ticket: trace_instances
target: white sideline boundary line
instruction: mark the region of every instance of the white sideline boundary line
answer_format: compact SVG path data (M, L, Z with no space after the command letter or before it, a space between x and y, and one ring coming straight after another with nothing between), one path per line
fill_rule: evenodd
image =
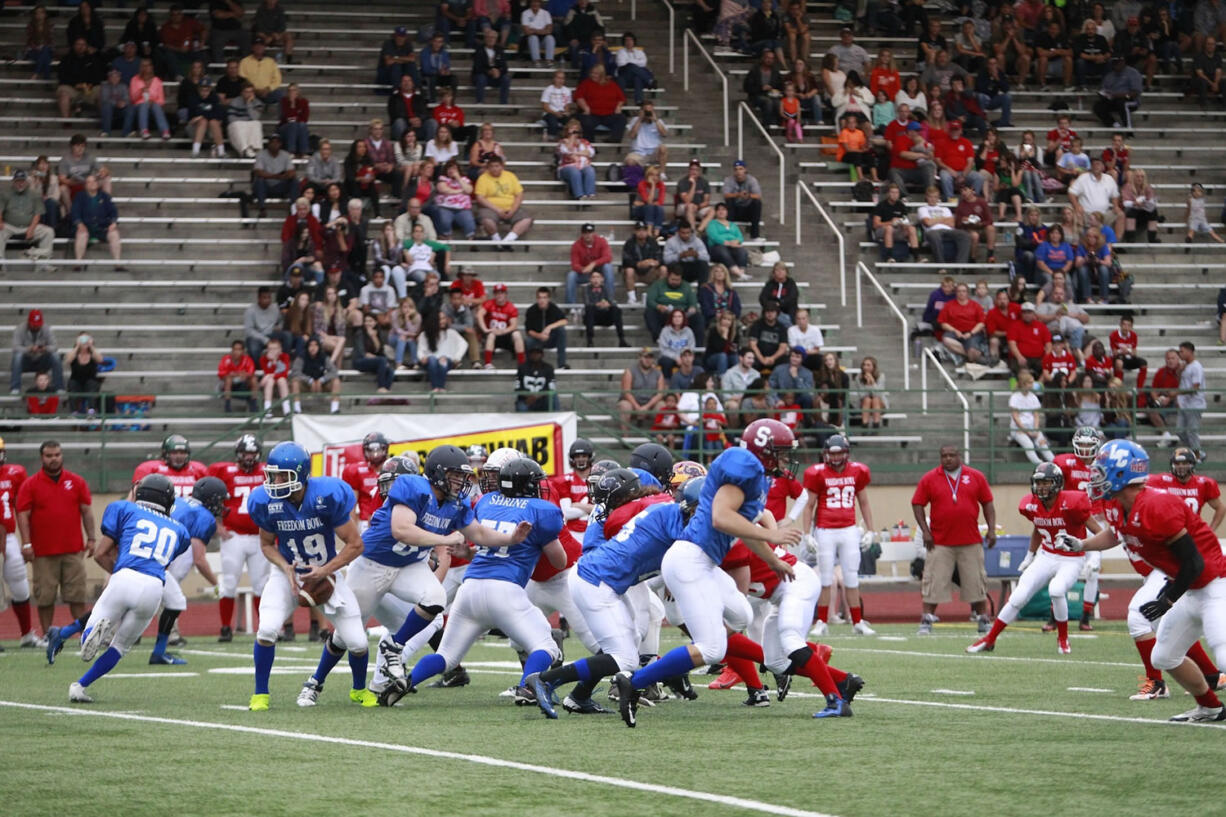
M1076 660L1065 658L1054 658L987 655L982 653L973 655L962 653L950 654L888 649L878 649L863 647L845 647L840 645L837 649L843 652L858 652L920 657L976 661L996 661L1034 663L1038 662L1068 665L1081 665L1137 668L1139 663Z
M105 677L112 679L149 679L176 678L197 677L200 673L183 671L185 672L142 672L120 673L108 673Z
M785 817L835 817L826 813L810 811L743 798L648 783L572 770L560 769L491 757L418 747L314 734L213 722L175 719L115 712L90 711L78 708L39 705L0 699L0 706L48 713L127 720L166 725L244 733L309 742L382 750L442 759L462 761L484 766L504 768L619 788L665 795L679 798Z

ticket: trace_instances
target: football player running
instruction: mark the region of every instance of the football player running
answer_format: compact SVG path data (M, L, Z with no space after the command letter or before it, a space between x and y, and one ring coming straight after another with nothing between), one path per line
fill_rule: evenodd
M351 488L340 479L326 476L310 477L310 454L298 443L284 441L271 450L265 468L265 483L250 494L248 505L251 518L260 529L261 549L273 568L260 603L259 627L253 652L256 685L248 706L251 711L268 711L270 703L269 685L278 630L297 608L301 584L330 578L334 584L331 595L321 607L334 628L324 644L318 668L304 684L297 701L299 706L315 706L328 674L348 649L353 682L349 697L354 702L371 708L377 704L376 696L367 690L368 640L356 599L339 571L362 554L362 541L352 514L357 500Z
M142 478L151 473L163 474L169 478L173 485L177 496L189 496L197 480L209 474L203 463L191 459L191 445L184 435L172 434L164 438L161 447L161 459L143 461L135 470L132 479L132 484L139 483Z
M3 565L3 578L21 634L20 647L38 647L41 643L33 628L30 600L31 589L26 562L22 555L20 544L16 531L16 498L21 485L27 477L26 469L22 465L7 463L4 439L0 437L0 523L3 527L4 544L0 554L0 561Z
M1130 441L1112 440L1103 445L1093 465L1089 491L1092 499L1116 499L1120 508L1118 527L1125 549L1169 576L1153 598L1140 605L1139 612L1150 621L1159 621L1151 658L1154 667L1170 673L1196 700L1197 707L1171 718L1175 722L1209 722L1226 720L1226 712L1198 664L1185 654L1203 633L1211 649L1220 656L1226 648L1226 558L1211 527L1179 497L1145 486L1149 475L1149 457L1142 447ZM1057 535L1056 547L1066 550L1106 550L1117 543L1111 530L1105 530L1083 541L1067 533Z
M82 634L80 658L93 664L69 689L69 701L73 703L93 703L87 688L114 667L149 625L162 599L166 565L190 547L189 531L169 516L175 500L175 485L163 474L148 474L141 479L134 491L135 501L120 500L109 504L103 514L100 537L94 555L95 560L112 575L91 613Z
M1090 426L1082 426L1075 431L1071 441L1074 453L1066 453L1056 456L1052 461L1062 472L1065 488L1069 490L1086 491L1091 477L1090 467L1106 437L1100 429ZM1085 554L1084 572L1086 577L1083 592L1083 601L1079 629L1083 631L1092 631L1091 617L1099 596L1099 583L1102 555L1098 550ZM1103 502L1091 501L1091 513L1101 528L1105 523ZM1054 614L1044 627L1044 633L1057 629Z
M1170 458L1169 474L1151 474L1146 485L1157 488L1179 497L1199 515L1207 505L1214 511L1209 525L1212 530L1216 531L1226 517L1226 505L1221 498L1220 485L1212 477L1194 474L1198 460L1193 451L1185 446L1174 449Z
M217 462L209 468L209 475L221 480L227 491L227 512L222 520L220 532L221 577L219 606L220 628L218 642L227 643L233 640L233 624L237 592L242 572L246 570L254 598L254 606L258 611L263 590L271 568L261 549L259 529L250 516L248 504L251 493L264 483L264 467L261 461L262 446L258 438L251 434L244 434L236 441L234 462Z
M1020 577L1006 604L1002 607L989 632L965 648L968 653L992 651L1001 632L1020 615L1022 609L1043 585L1047 585L1058 633L1058 652L1065 655L1071 652L1068 639L1068 607L1067 594L1080 575L1085 554L1081 551L1064 551L1054 546L1056 536L1063 533L1079 538L1085 538L1087 528L1095 534L1104 528L1092 515L1090 499L1082 490L1064 490L1064 476L1059 467L1049 462L1040 464L1031 476L1031 492L1019 502L1019 513L1034 524L1028 551L1019 566Z

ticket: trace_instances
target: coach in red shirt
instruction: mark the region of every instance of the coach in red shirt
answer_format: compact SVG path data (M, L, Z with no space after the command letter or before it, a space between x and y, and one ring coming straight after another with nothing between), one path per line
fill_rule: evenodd
M957 446L945 445L940 448L940 466L921 477L911 501L913 512L928 552L924 567L921 587L923 608L919 634L931 634L937 605L952 600L952 575L957 568L959 575L959 598L969 603L979 618L979 633L987 633L990 622L986 614L987 582L982 542L990 548L996 543L993 495L985 477L980 471L963 465ZM980 536L978 524L980 506L987 526L987 535ZM931 523L925 513L925 506L930 506Z
M52 624L57 590L75 619L85 614L86 580L84 555L92 555L95 547L95 527L90 490L84 478L64 469L62 447L57 441L49 440L40 445L42 468L23 483L18 493L16 506L18 530L24 559L32 563L35 599L44 636Z
M1051 334L1046 325L1037 319L1034 303L1026 302L1021 305L1021 317L1009 327L1006 335L1009 349L1008 364L1015 377L1022 367L1028 367L1037 378L1041 374L1043 357L1051 350Z

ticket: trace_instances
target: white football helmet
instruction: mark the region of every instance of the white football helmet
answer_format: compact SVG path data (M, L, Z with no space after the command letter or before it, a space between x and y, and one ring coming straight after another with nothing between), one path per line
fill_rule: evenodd
M479 467L479 482L483 494L499 491L499 473L502 467L524 456L521 452L512 448L504 447L495 450L489 454L485 462Z

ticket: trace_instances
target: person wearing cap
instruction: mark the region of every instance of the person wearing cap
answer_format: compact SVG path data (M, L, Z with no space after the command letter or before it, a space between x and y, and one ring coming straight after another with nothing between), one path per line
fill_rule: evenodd
M917 217L925 230L925 239L938 263L948 263L965 264L969 258L971 242L970 236L966 231L955 228L954 212L939 202L939 190L934 185L926 189L925 204L917 208Z
M1094 113L1105 126L1132 129L1132 112L1139 108L1143 89L1143 80L1141 74L1128 64L1124 56L1116 55L1111 60L1110 69L1104 74L1097 98L1093 107Z
M204 137L207 133L213 142L212 155L219 158L225 155L225 139L222 128L226 110L211 79L204 74L202 62L193 62L189 70L189 76L180 82L178 101L179 116L192 140L192 156L198 156L201 150Z
M675 193L675 215L678 221L685 221L692 225L700 222L710 210L710 184L703 173L703 167L699 159L693 157L688 164L686 175L677 182Z
M1028 301L1021 305L1021 317L1010 326L1006 334L1009 352L1008 364L1015 377L1022 368L1029 369L1034 376L1041 374L1043 357L1051 350L1051 333L1037 316L1034 304Z
M634 426L644 426L650 424L653 416L650 412L663 401L667 383L655 361L655 351L649 347L643 346L635 362L623 371L621 378L621 396L618 401L618 408L620 425L623 432L631 430Z
M596 128L602 126L608 129L609 138L612 143L620 143L625 132L626 118L622 110L626 101L624 93L619 85L610 79L603 65L595 65L588 76L577 87L574 97L579 111L579 118L585 138L590 141L594 141Z
M1072 378L1078 367L1077 359L1069 348L1063 335L1056 333L1051 335L1051 348L1043 357L1041 365L1040 382L1045 386L1050 385L1058 376L1062 376L1066 379Z
M494 243L513 242L525 234L533 225L533 218L522 210L521 206L525 190L514 173L505 169L505 160L497 155L488 158L486 169L478 178L474 187L475 201L478 207L476 217L485 233ZM505 235L500 236L499 231L502 225L510 227Z
M746 162L739 159L734 161L732 174L724 178L721 190L724 203L728 205L730 215L733 220L739 222L748 222L750 237L756 239L760 237L760 227L762 208L762 190L759 181L749 173Z
M867 76L871 57L863 47L855 43L854 30L849 26L845 26L840 30L839 42L831 46L827 53L836 55L840 69L848 73L854 71L862 76Z
M751 107L758 115L764 126L770 127L778 123L779 115L779 99L783 89L783 76L776 62L775 50L767 49L761 53L759 64L749 69L743 82L743 90Z
M659 274L663 257L663 248L655 239L648 224L642 220L635 222L634 233L623 243L621 264L627 295L627 304L637 303L636 285L639 280L649 285L655 281Z
M768 382L772 390L777 393L791 392L802 409L809 410L814 409L813 394L815 383L813 373L805 364L807 352L803 345L788 347L787 365L776 365L770 375ZM806 426L811 424L814 415L806 413L802 415L802 424Z
M941 139L936 158L942 195L947 200L954 197L956 189L966 185L971 186L977 195L983 195L984 177L975 167L975 148L971 141L962 135L962 125L957 119L948 123L948 138Z
M90 242L107 242L112 258L116 262L120 261L121 247L120 234L117 226L118 214L111 196L102 190L97 175L91 174L85 179L85 189L73 199L70 214L75 233L74 248L76 260L83 259L87 247ZM122 270L121 266L116 266L116 270Z
M484 103L486 88L491 85L497 86L499 90L499 103L504 105L508 103L511 83L511 77L503 44L500 40L498 29L487 26L482 33L483 43L474 50L471 76L475 90L475 97L478 104Z
M479 278L479 270L470 266L462 266L459 271L458 278L451 285L453 289L458 289L462 295L462 302L474 310L487 300L486 290L482 282Z
M0 189L0 262L3 258L7 242L15 237L28 243L26 256L37 261L45 261L51 257L55 231L40 222L44 211L42 196L30 185L27 170L19 169L14 172L11 185Z
M122 83L127 86L140 70L140 60L137 50L137 44L132 41L122 43L121 53L112 60L109 68L120 72Z
M290 198L295 187L296 175L292 159L288 151L283 151L281 137L277 132L269 136L267 147L261 150L255 158L252 174L253 178L253 193L257 201L260 219L266 217L266 200L269 195L280 198Z
M890 164L889 177L904 193L909 185L912 188L926 189L935 183L936 177L935 151L933 145L924 138L923 126L920 122L912 120L907 123L905 127L897 131L890 143Z
M525 361L523 335L519 328L519 310L509 299L507 286L502 282L493 286L493 298L484 302L477 310L477 325L485 337L483 360L485 369L493 369L493 352L500 348L514 353L518 365Z
M239 75L254 87L256 95L266 106L278 103L284 95L281 72L275 60L266 53L267 45L261 36L252 41L251 52L239 62Z
M566 279L566 302L573 305L579 303L579 286L586 284L592 271L599 269L603 274L606 282L607 296L610 301L615 301L613 269L611 250L606 239L596 234L595 225L589 222L582 225L579 238L572 244L570 251L570 267Z
M525 311L524 321L525 343L529 352L536 349L553 348L557 349L558 369L569 369L567 362L567 319L560 308L552 300L552 289L543 286L537 288L535 295L535 303Z
M251 39L249 33L244 29L242 21L245 13L241 4L235 0L209 0L209 14L211 22L209 36L210 60L215 63L222 62L226 45L233 44L241 55L251 51Z
M252 38L262 38L267 45L281 49L287 64L293 64L294 34L288 31L288 18L279 0L263 0L260 6L255 13L252 26Z
M10 387L10 393L14 395L21 394L21 375L26 372L50 372L53 388L57 391L63 391L63 372L59 360L55 337L50 327L45 325L42 310L34 309L28 313L26 320L16 326L13 335Z

